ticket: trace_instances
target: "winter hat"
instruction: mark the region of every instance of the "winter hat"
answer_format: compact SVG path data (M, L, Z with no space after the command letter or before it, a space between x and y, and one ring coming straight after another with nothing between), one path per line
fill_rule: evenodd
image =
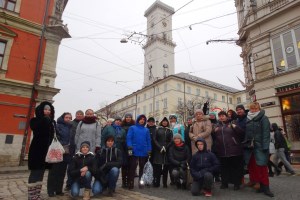
M76 114L80 114L84 115L84 112L82 110L78 110L77 112L76 110Z
M50 106L46 104L44 107L44 110L51 110L51 107Z
M114 121L115 121L119 120L122 121L122 118L118 116L116 117L115 117Z
M177 120L177 116L175 114L171 114L169 117L169 119L174 118Z
M202 110L200 109L196 109L194 112L195 116L197 113L200 113L204 114Z
M189 120L193 119L193 116L189 116L188 115L187 120Z
M241 104L236 106L236 110L239 108L244 110L245 112L245 107Z
M88 146L86 147L90 148L90 142L89 141L85 141L81 143L80 148L80 149L84 146Z
M154 117L149 117L147 121L148 122L155 122L155 121Z
M176 139L180 139L182 142L182 138L180 134L176 134L173 136L173 140Z
M128 117L132 118L132 114L130 113L126 113L124 117L127 118Z

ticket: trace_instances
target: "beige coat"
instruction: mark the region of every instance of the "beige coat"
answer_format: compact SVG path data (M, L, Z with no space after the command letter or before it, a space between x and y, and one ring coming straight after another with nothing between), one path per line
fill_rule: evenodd
M192 154L196 153L197 151L197 147L196 149L195 142L198 140L196 139L202 138L206 141L207 145L207 150L211 150L212 142L211 133L212 129L212 125L209 119L202 119L204 120L194 122L193 124L190 128L189 136L191 140Z

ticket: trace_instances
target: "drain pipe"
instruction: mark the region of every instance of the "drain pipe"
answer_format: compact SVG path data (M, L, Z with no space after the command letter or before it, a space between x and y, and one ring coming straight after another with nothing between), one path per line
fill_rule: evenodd
M37 60L36 64L34 77L33 82L33 86L32 86L30 102L28 111L27 116L26 122L23 139L22 144L21 152L19 162L19 166L25 165L24 164L24 160L26 153L26 145L28 137L28 133L29 125L32 113L32 111L36 102L35 101L37 95L36 87L38 85L39 69L41 62L42 53L43 47L43 42L45 37L46 23L48 15L49 6L50 4L50 0L47 0L44 14L43 19L42 30L40 38Z

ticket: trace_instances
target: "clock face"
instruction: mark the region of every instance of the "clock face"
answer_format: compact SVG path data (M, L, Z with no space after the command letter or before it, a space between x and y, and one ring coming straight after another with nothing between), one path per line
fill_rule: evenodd
M167 25L168 24L164 21L163 20L162 24L165 28Z

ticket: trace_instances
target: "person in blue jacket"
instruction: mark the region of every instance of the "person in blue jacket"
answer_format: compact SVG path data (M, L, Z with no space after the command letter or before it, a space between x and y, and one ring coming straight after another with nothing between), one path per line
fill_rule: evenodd
M201 188L204 192L204 196L208 197L212 196L211 189L212 189L213 181L213 174L219 170L219 166L220 166L219 162L214 153L207 151L207 145L205 140L201 138L200 138L195 142L195 146L196 146L198 150L192 157L191 163L190 166L191 174L193 178L193 181L191 191L192 195L197 196L195 195L200 195Z
M144 166L148 159L148 156L151 156L151 153L152 149L149 128L148 130L145 126L147 120L145 115L141 115L137 117L136 124L130 127L128 131L126 140L128 149L129 161L129 168L128 185L128 189L132 190L134 187L134 180L136 168L137 168L137 164L139 164L139 180L140 180L143 173L143 170Z
M173 135L178 134L180 134L182 138L183 142L185 142L185 129L184 125L178 123L177 118L178 117L174 114L172 114L169 116L170 124L170 128L172 129L173 133Z

